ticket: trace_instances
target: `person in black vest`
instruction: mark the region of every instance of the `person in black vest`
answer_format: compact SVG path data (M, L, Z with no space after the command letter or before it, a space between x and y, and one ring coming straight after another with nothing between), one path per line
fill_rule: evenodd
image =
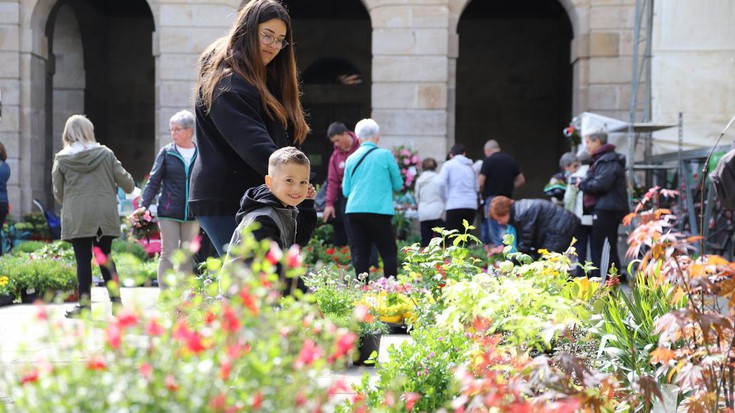
M599 269L604 268L610 269L613 264L621 275L623 269L621 265L617 247L618 227L624 217L629 211L627 199L625 164L625 157L615 152L615 146L607 143L608 135L605 130L599 130L584 136L585 147L593 159L587 174L578 186L583 192L584 211L591 212L593 218L590 246L593 264L597 269L592 272L590 276L601 276ZM610 246L609 254L604 254L606 259L603 264L603 251L606 241Z
M224 248L236 227L235 215L239 208L239 201L247 189L261 185L267 172L268 158L279 147L302 145L309 131L301 104L293 47L293 36L290 17L282 4L275 0L254 0L247 3L240 11L230 32L210 45L201 56L195 110L199 154L192 173L189 205L193 214L207 233L221 257L226 252ZM315 226L317 217L312 205L311 213L299 213L299 231L311 231Z

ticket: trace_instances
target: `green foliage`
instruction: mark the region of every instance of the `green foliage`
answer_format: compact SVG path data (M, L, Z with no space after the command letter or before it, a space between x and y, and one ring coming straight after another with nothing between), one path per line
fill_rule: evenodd
M151 285L151 281L157 278L157 272L158 264L157 260L141 260L138 255L127 252L118 252L112 251L112 257L122 286L129 287L138 286Z
M112 254L121 253L129 253L135 256L142 261L147 261L149 258L145 248L138 243L131 240L115 239L112 243Z
M33 289L42 296L47 292L62 291L68 291L76 288L77 283L75 266L69 261L62 258L53 258L35 254L18 253L18 254L0 256L0 274L5 275L10 278L18 293L24 290Z
M464 333L444 333L439 329L416 330L411 334L412 340L403 342L399 347L393 346L389 347L389 361L380 364L377 373L377 382L373 382L365 375L361 384L356 387L360 401L352 405L348 404L341 407L343 411L360 411L360 407L366 407L369 412L403 412L407 411L428 412L437 411L458 394L458 384L454 379L453 368L468 361L471 342ZM386 403L387 398L394 401L392 405ZM412 407L406 408L409 401Z
M406 217L405 211L399 210L392 216L392 225L396 234L397 240L401 241L416 242L420 242L420 234L415 229L413 220Z
M12 253L31 253L35 252L48 245L48 243L43 241L34 241L30 240L28 241L24 241L17 244L13 249Z
M668 283L657 283L654 278L640 272L631 286L629 294L619 289L611 291L608 296L602 299L601 314L592 316L592 322L596 326L589 331L598 336L601 344L598 355L601 370L616 373L618 377L627 387L632 389L637 380L644 375L655 376L655 367L651 362L650 354L659 344L659 334L655 332L655 321L666 314L686 306L686 297L676 294L677 287ZM657 377L662 383L666 377Z

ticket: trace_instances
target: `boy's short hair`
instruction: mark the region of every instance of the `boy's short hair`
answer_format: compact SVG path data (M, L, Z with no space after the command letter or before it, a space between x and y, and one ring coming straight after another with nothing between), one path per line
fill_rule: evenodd
M310 167L310 162L307 156L300 150L294 147L290 146L288 147L284 147L277 150L269 157L268 168L268 175L273 175L279 166L289 163L293 163Z
M348 131L348 130L344 123L340 122L334 122L329 125L329 126L327 130L327 138L331 139L333 136L337 135L341 135L346 132Z

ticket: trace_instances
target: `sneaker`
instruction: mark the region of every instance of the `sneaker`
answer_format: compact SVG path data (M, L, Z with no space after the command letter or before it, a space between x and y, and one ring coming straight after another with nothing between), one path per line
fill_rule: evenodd
M91 308L88 306L76 305L71 309L65 312L65 317L68 318L79 318L83 312L87 311L91 311Z

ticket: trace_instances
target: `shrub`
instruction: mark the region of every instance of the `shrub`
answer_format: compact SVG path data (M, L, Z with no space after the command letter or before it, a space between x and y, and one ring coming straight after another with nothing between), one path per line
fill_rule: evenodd
M333 397L347 388L341 380L328 385L314 379L343 364L356 340L356 336L320 317L315 307L308 301L281 297L277 274L273 273L277 261L289 272L302 272L299 257L292 252L282 254L282 260L274 259L282 252L268 249L269 243L259 243L250 267L232 265L225 270L224 290L234 294L227 300L218 299L217 283L199 285L195 279L189 291L172 290L161 295L161 314L153 315L127 307L118 317L101 328L98 322L75 324L48 322L45 310L39 307L39 319L48 324L49 330L37 340L68 356L71 362L52 364L39 359L0 368L0 392L9 396L17 411L109 411L176 412L263 411L312 412L320 409L329 410L336 402ZM9 407L5 404L0 404L0 412Z
M48 242L38 241L28 240L30 241L24 241L17 244L19 245L14 246L12 253L32 253L37 251L43 248L48 245Z
M133 255L142 261L148 261L148 255L144 247L138 243L133 241L129 241L122 239L114 239L112 245L112 250L113 254L118 253L128 253Z

